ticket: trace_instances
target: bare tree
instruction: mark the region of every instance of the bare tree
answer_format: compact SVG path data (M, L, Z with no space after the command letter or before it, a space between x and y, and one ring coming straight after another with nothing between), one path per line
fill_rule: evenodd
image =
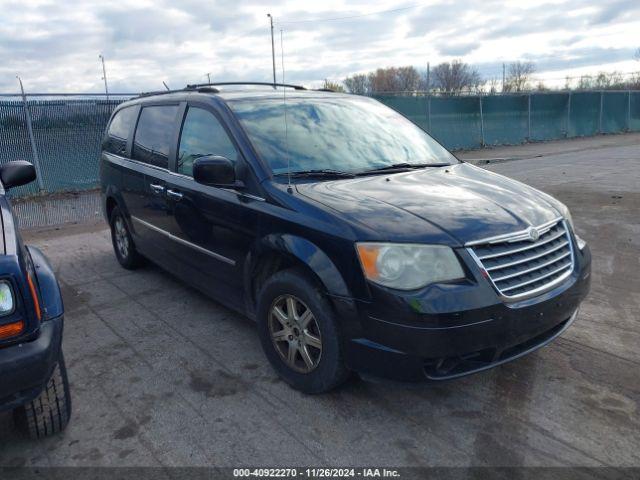
M497 78L493 77L488 80L487 84L488 88L488 93L492 95L495 95L498 91L499 84L499 80Z
M342 84L337 82L335 82L325 78L323 82L323 89L330 90L336 92L345 92L345 90Z
M353 94L364 95L371 93L371 84L370 80L369 75L365 74L355 74L344 79L343 83L348 91Z
M378 68L375 72L371 72L369 75L370 84L372 93L391 92L397 91L395 79L395 67L389 68Z
M433 86L441 92L451 95L455 95L467 90L478 90L482 84L482 78L477 69L459 60L455 60L450 63L445 62L438 65L432 70Z
M370 89L372 93L393 92L410 92L418 90L420 83L420 73L412 66L396 67L380 68L369 74Z
M536 84L535 90L539 92L547 92L551 91L551 88L547 87L543 81L538 81L537 86Z
M420 85L420 75L416 68L412 66L406 66L404 67L400 67L396 69L396 86L399 91L407 92L411 91L415 91L419 89Z
M532 75L535 71L535 65L531 62L524 62L519 61L508 64L508 74L505 83L505 91L519 92L528 90Z
M594 81L592 76L590 75L583 75L579 78L578 83L576 89L579 90L590 90L594 88Z
M613 71L615 72L600 72L596 75L583 75L579 78L577 88L579 90L599 90L626 89L633 88L634 82L632 77L630 80L625 80L622 74L619 72Z

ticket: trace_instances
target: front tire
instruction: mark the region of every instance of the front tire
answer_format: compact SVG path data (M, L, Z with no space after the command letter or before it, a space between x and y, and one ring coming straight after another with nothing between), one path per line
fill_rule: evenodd
M268 359L281 378L294 388L305 393L315 394L330 391L345 382L349 375L343 359L342 345L343 341L337 320L328 302L319 289L304 273L296 269L280 271L268 279L259 293L257 310L259 333L263 349Z
M127 269L132 270L138 268L143 262L142 258L135 248L129 228L124 216L118 207L114 207L110 217L111 238L116 257L121 266Z
M71 401L67 373L62 352L60 352L60 356L51 376L42 392L32 401L14 411L14 417L19 428L24 431L33 439L40 439L63 431L68 424L71 413Z

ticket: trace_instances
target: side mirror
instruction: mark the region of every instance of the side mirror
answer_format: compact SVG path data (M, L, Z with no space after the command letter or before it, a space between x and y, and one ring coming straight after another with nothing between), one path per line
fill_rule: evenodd
M10 161L0 166L0 179L5 189L6 189L27 184L36 179L36 172L34 167L30 162L22 160Z
M193 165L193 177L195 181L201 184L212 186L225 187L237 187L242 186L242 182L236 180L236 175L234 163L226 157L214 155L201 157L196 159Z

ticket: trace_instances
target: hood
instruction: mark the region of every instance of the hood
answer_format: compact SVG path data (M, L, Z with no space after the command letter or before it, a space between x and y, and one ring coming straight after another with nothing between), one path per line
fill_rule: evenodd
M368 227L369 232L375 232L375 240L402 241L427 241L435 243L455 243L460 244L488 237L510 233L546 223L560 216L552 198L533 188L511 179L468 164L461 163L453 166L428 168L402 173L378 175L312 183L301 183L296 186L298 192L337 211L349 221Z

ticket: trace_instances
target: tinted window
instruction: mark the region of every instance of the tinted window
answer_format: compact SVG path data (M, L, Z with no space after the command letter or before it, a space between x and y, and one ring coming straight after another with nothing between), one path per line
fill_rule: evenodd
M106 141L103 149L109 152L121 155L125 153L129 134L132 126L135 120L136 108L134 107L127 107L118 111L114 116L109 126Z
M177 164L178 173L192 176L193 163L197 158L208 155L216 155L223 156L233 161L237 161L238 155L234 146L223 127L213 114L200 108L189 108L183 126L180 139Z
M399 163L421 164L436 163L457 163L456 159L425 132L397 112L371 99L332 95L321 97L295 97L287 100L286 107L281 99L247 100L228 101L229 105L236 114L258 152L269 164L276 174L287 171L287 159L290 159L291 171L330 169L353 172L360 172ZM285 129L285 107L287 122Z
M168 168L168 158L173 131L175 118L177 113L178 106L152 106L142 108L135 134L133 148L132 157L136 160L146 163L164 168Z

